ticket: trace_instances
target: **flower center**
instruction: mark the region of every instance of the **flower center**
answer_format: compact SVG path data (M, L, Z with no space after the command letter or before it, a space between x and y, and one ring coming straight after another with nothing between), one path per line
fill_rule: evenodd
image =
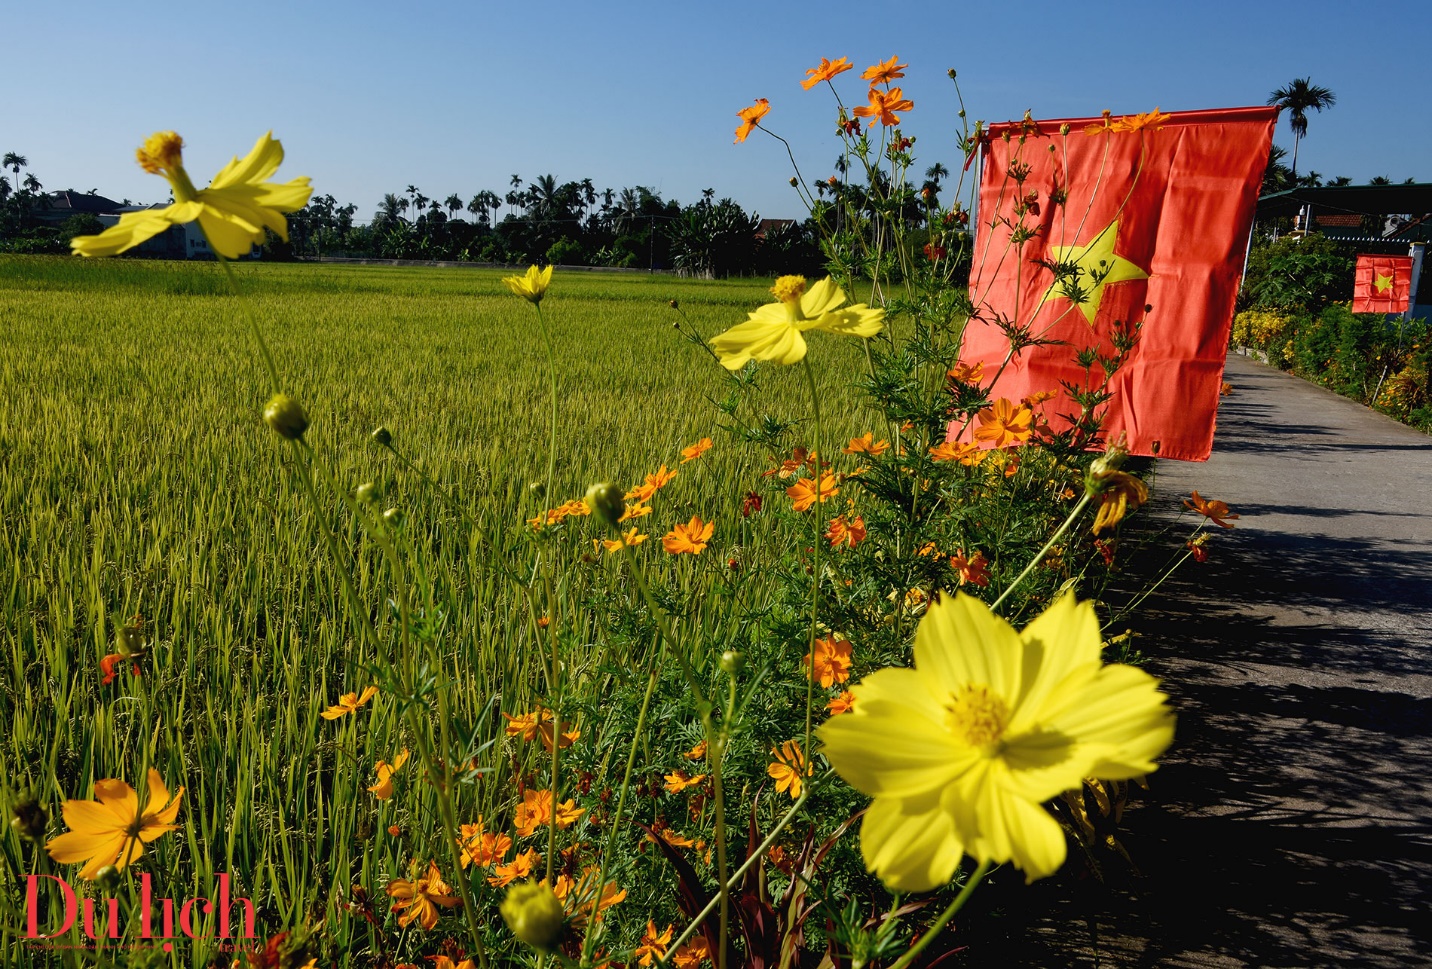
M182 165L182 154L183 142L181 137L173 131L153 133L136 153L138 162L145 171L152 174L171 172Z
M972 747L989 750L997 745L1009 719L1009 710L1003 699L983 685L968 685L952 693L950 700L945 706L946 711L945 726L962 742Z
M770 290L785 306L788 314L793 321L805 319L801 307L800 301L806 289L806 282L805 277L798 275L786 275L778 278Z

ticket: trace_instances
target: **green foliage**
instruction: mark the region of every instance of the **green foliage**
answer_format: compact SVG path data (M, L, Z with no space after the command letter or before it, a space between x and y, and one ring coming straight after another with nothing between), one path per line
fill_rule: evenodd
M1276 241L1256 240L1249 256L1248 266L1238 304L1240 309L1251 309L1317 312L1332 302L1350 300L1355 260L1354 247L1327 238L1318 232L1304 236L1283 236Z

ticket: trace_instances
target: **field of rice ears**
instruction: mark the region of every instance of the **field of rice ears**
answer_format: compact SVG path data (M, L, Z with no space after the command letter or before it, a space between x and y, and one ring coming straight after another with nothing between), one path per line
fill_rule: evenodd
M0 611L0 789L7 811L31 797L51 811L111 776L140 787L149 766L184 794L180 826L125 872L121 898L132 898L139 872L151 873L163 898L202 896L220 871L259 906L260 933L323 920L356 884L376 893L414 859L441 856L436 807L417 770L398 774L399 797L380 802L368 793L376 765L404 748L402 698L385 695L358 713L329 722L318 715L340 695L374 682L375 659L405 663L447 703L455 746L502 742L500 711L526 710L551 685L535 622L544 604L519 593L496 559L531 564L518 523L546 504L528 485L545 477L550 399L544 350L532 306L505 290L496 271L248 263L234 267L245 299L234 298L218 265L0 257ZM681 467L646 528L659 555L661 532L695 514L716 522L715 553L675 563L667 579L697 603L677 630L715 642L768 594L759 558L782 549L744 546L739 504L772 456L734 442L717 427L731 382L713 359L672 325L679 320L710 337L768 299L769 280L710 282L558 270L543 305L558 355L558 450L553 505L606 478L628 486L664 463L677 468L682 446L712 436L712 451ZM652 642L612 636L602 608L631 594L623 574L585 541L553 546L564 655L558 674L583 734L570 756L573 771L615 770L627 754L606 740L629 711L607 699L634 684ZM319 485L323 523L304 496L291 450L259 418L271 388L244 319L250 309L273 350L285 386L313 420L307 439L341 491L375 481L402 524L392 528L418 618L411 625L435 644L420 651L393 619L394 578L339 496ZM829 440L869 430L874 416L855 401L851 377L866 366L857 341L813 340ZM0 876L8 885L0 915L0 964L77 958L35 954L20 937L19 883L27 873L64 872L9 826L0 831ZM504 811L536 745L509 747L502 775L477 775L458 798L467 817ZM810 407L800 368L763 368L761 406L782 419L803 419ZM142 675L101 684L100 661L142 616ZM335 533L379 638L369 644L345 602L321 524ZM335 922L336 945L377 952L382 932L357 918ZM395 448L455 500L450 502L368 439L379 424L391 429ZM211 950L198 940L155 964L203 964ZM700 738L688 723L686 736L652 736L683 751ZM746 751L759 775L766 757L759 738Z

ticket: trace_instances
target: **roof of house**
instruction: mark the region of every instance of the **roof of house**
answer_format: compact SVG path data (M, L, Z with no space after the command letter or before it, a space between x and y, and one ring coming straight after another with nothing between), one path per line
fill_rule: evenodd
M1262 196L1258 201L1256 213L1258 218L1295 215L1306 204L1316 208L1357 215L1421 214L1432 213L1432 183L1392 185L1364 185L1306 188L1297 188Z
M121 203L97 194L86 194L70 191L50 192L50 211L67 211L72 214L84 213L95 214L111 214L121 210Z

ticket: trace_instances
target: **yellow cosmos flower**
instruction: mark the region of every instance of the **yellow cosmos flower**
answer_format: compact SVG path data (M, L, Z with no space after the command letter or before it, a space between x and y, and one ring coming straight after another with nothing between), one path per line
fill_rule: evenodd
M553 268L550 264L543 270L534 265L528 268L524 276L513 276L505 277L501 280L513 293L526 299L534 304L540 303L550 283Z
M94 880L101 869L111 865L121 870L144 854L144 845L179 827L175 823L184 791L182 787L171 797L159 773L151 768L148 772L148 799L141 812L136 791L121 779L97 780L94 785L95 801L67 800L62 807L63 818L70 830L49 841L46 846L51 858L61 864L86 862L79 875L86 880Z
M443 879L435 862L431 861L426 874L413 879L394 879L386 886L386 893L395 900L390 910L403 913L398 918L400 927L405 927L415 921L419 921L423 928L430 930L438 925L439 915L437 906L452 908L462 905L461 899L454 895L451 888Z
M378 777L378 782L367 788L371 792L380 800L386 800L392 798L394 791L393 777L396 773L406 762L409 756L409 750L405 748L395 758L394 762L390 764L380 759L376 764L376 770Z
M883 327L884 311L857 304L845 307L847 297L829 276L807 289L805 277L792 275L778 278L771 290L779 302L765 305L750 313L748 320L714 337L710 343L726 370L738 370L752 359L777 362L788 365L799 362L806 355L805 331L817 329L842 335L868 338L878 334Z
M377 687L371 685L365 688L361 696L355 693L347 693L340 696L339 701L319 714L325 719L332 720L355 712L373 698L379 691Z
M788 793L793 800L800 798L805 779L813 773L813 768L796 740L787 740L780 747L772 749L773 762L768 764L767 773L776 783L776 791Z
M1153 678L1130 665L1101 665L1101 635L1093 607L1066 594L1018 633L979 600L957 593L932 605L917 629L913 669L886 668L853 687L855 710L822 724L818 732L833 768L855 788L875 798L863 821L861 838L864 861L892 890L927 891L948 883L966 852L982 862L1014 862L1031 880L1054 873L1065 860L1066 842L1060 826L1040 804L1091 779L1127 779L1149 773L1173 737L1173 718Z
M212 249L226 258L239 258L264 239L265 227L287 242L288 238L285 214L300 210L307 203L312 191L307 176L281 184L268 181L284 158L282 146L269 132L262 136L244 159L233 158L203 190L196 190L182 163L182 138L172 131L153 134L137 152L139 163L149 174L163 174L172 187L175 202L164 208L125 213L116 225L97 235L76 237L71 242L73 253L86 256L107 256L119 254L176 225L198 221Z

